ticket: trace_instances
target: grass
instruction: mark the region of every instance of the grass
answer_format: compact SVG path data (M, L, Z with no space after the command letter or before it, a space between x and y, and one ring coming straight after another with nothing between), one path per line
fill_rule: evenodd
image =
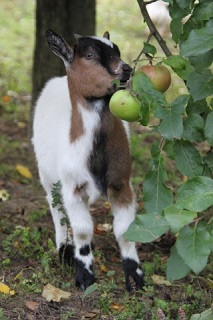
M139 246L139 254L143 264L143 269L146 276L146 285L143 292L134 292L130 294L124 290L124 280L117 248L113 245L114 241L112 233L102 235L96 233L95 264L95 269L98 282L94 291L83 299L83 294L76 290L73 279L74 275L73 269L59 267L57 254L54 243L54 230L47 206L43 199L44 195L38 182L33 155L27 148L27 129L29 105L28 97L31 89L31 71L33 54L34 32L34 17L35 1L29 0L22 0L10 1L2 0L0 4L1 35L0 42L1 53L0 62L0 123L2 131L0 138L0 189L7 189L10 194L10 200L0 204L2 222L0 228L0 251L1 255L0 274L0 280L6 283L16 294L12 296L0 293L0 319L23 319L28 315L30 320L35 314L38 319L82 319L83 315L87 319L146 320L153 319L179 320L189 319L193 313L200 312L210 307L211 303L211 289L207 282L208 277L212 282L210 264L199 277L191 274L185 279L168 286L153 282L152 275L158 275L165 276L165 265L168 258L169 250L168 239L164 239L160 242ZM111 34L111 40L118 44L123 54L123 59L131 64L138 54L146 37L144 24L136 1L130 2L126 0L114 2L107 0L98 0L97 5L97 34L102 35L107 28ZM133 162L133 184L136 191L139 207L142 211L142 182L150 160L150 149L154 140L158 139L157 135L151 134L143 128L132 125L131 146ZM43 287L48 283L72 293L71 300L59 304L45 302L41 295ZM184 91L184 87L177 77L172 73L173 83L167 94L168 100L173 100L175 96ZM30 167L35 178L31 181L19 176L15 169L16 162ZM167 167L169 172L168 179L170 184L179 184L182 178L173 168L172 162L168 162ZM98 215L108 223L112 223L112 216L101 206ZM26 300L39 303L39 309L35 311L26 307ZM175 50L173 42L168 38L169 45ZM159 49L158 55L162 57L164 53Z

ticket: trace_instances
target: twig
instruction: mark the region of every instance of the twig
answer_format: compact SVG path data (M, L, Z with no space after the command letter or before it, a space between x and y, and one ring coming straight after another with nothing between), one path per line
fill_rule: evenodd
M151 34L151 36L154 36L165 54L167 57L173 54L171 52L169 49L166 44L165 40L163 39L153 23L151 19L147 10L146 6L148 3L149 2L144 2L144 0L137 0L139 6L145 22L146 22Z
M144 52L144 47L140 52L136 59L134 60L134 64L132 74L134 74L137 64L141 56ZM151 32L147 38L146 44L147 42L148 44L152 36Z

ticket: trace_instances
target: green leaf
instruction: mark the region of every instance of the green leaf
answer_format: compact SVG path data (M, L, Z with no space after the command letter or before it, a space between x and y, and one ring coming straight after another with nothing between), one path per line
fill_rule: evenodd
M200 273L205 267L207 263L208 257L211 251L210 246L210 242L211 238L209 233L202 224L199 223L193 227L195 228L191 228L187 226L181 230L177 238L176 245L177 251L183 260L185 264L189 266L196 274Z
M134 221L133 221L124 235L125 238L131 241L137 242L141 242L145 243L147 242L151 242L157 239L163 234L169 230L169 227L167 222L163 216L153 213L147 213L149 214L145 214L137 215Z
M148 125L150 117L150 111L149 106L146 102L145 100L143 103L143 106L141 103L140 113L140 117L139 121L141 125L146 126Z
M167 187L165 183L166 179L166 173L164 165L164 161L159 151L154 156L152 151L153 158L151 162L150 169L146 175L144 181L143 187L144 191L143 202L144 200L144 207L147 212L156 212L160 214L164 208L172 204L173 196L171 190Z
M156 48L154 48L156 47L150 44L151 43L144 42L143 52L147 54L150 54L154 56L157 52Z
M172 1L170 6L169 4L169 12L170 16L174 19L175 18L182 18L187 15L191 12L189 5L189 1L183 0L179 0L181 1ZM187 4L185 7L186 2ZM183 1L183 5L182 3Z
M187 40L186 40L180 44L180 51L181 55L186 57L199 55L204 53L212 49L213 47L213 28L210 26L205 26L204 28L200 29L196 29L191 31Z
M171 249L171 253L168 261L166 267L167 279L170 281L178 280L181 279L187 275L191 270L188 265L185 264L183 260L180 256L177 251L176 246L173 246Z
M175 142L173 147L175 156L174 160L177 167L180 172L188 177L192 177L202 175L203 171L203 168L202 159L198 151L193 145L193 144L189 142L184 140L180 140Z
M202 71L202 73L195 72L195 71L190 74L187 80L187 85L189 89L194 101L200 100L209 96L213 95L213 76L212 72L208 69L206 69Z
M138 97L138 99L141 103L142 107L146 104L151 110L155 110L157 107L159 105L163 106L168 105L167 101L162 93L153 89L153 85L151 81L144 73L140 71L136 71L132 79L132 88L134 92Z
M192 98L190 96L190 98L187 105L186 109L186 113L188 114L193 113L197 114L201 114L209 112L209 110L207 104L206 99L204 99L194 102Z
M183 79L186 80L191 72L195 70L187 59L177 55L172 55L163 60L163 64L164 63L170 66L177 75Z
M186 105L189 98L189 95L182 95L173 101L170 107L158 107L155 113L155 117L159 117L162 120L158 128L159 133L166 139L169 140L173 140L174 138L179 139L181 139L183 131L183 123L182 114L184 113L185 109L185 105Z
M207 153L205 157L203 157L204 164L205 162L212 171L213 169L213 150L211 149L209 153L208 151L208 155Z
M192 113L187 116L183 123L184 127L183 135L183 139L187 140L191 142L201 142L205 140L203 132L203 128L204 124L203 118L200 115Z
M172 20L170 24L170 28L172 35L172 39L176 42L174 43L179 43L180 37L182 33L182 19L180 18L176 18L172 19Z
M205 0L205 3L204 1L195 6L193 13L194 18L198 19L199 20L209 20L212 16L213 18L213 5L212 0Z
M174 205L167 207L164 211L164 215L166 220L170 226L172 232L175 233L179 232L184 226L189 224L190 223L197 217L197 213L195 212L177 208L175 205Z
M186 209L191 211L200 212L201 212L213 205L213 180L208 177L204 177L200 176L202 177L195 177L190 179L184 184L183 184L177 192L177 200L175 206L181 209Z
M162 119L161 123L158 127L158 131L165 139L169 140L173 140L174 138L179 139L182 137L183 129L183 123L181 114L176 110L173 108L167 108L162 109L158 108L156 114L155 112L155 117L158 117Z
M189 57L189 59L191 63L194 67L196 72L201 72L205 69L211 66L211 65L213 61L213 49L203 54L195 56Z
M213 146L213 111L209 113L207 117L204 131L205 135L206 138L209 143Z
M210 309L206 310L199 314L197 314L191 315L193 316L189 319L191 320L212 320L213 318L213 313L212 308L208 308Z
M97 290L98 286L98 284L96 283L94 283L88 287L87 288L84 292L83 297L82 295L82 300L83 300L88 296L92 294L93 292Z
M185 9L190 8L191 4L190 5L190 1L186 0L176 0L176 2L179 6L181 9Z

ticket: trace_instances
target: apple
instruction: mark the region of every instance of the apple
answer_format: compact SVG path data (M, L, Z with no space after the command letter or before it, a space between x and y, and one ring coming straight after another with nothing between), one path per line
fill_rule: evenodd
M171 83L171 76L170 72L165 66L161 65L147 65L140 67L140 69L139 70L145 73L150 79L153 85L154 89L163 93L164 92L168 89Z
M130 90L126 89L124 90L119 90L114 93L111 98L109 104L110 111L118 118L130 122L136 121L140 119L140 109L141 105L137 98L131 94Z

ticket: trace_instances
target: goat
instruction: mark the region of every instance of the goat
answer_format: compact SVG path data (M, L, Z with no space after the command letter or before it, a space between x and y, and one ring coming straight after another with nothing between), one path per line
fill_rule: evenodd
M132 188L130 183L131 165L127 124L114 116L109 109L109 102L110 98L117 88L114 80L118 79L124 83L128 81L132 70L130 66L122 61L118 47L109 40L109 34L105 33L103 37L89 36L76 36L77 44L71 48L61 37L51 30L47 30L46 37L51 50L62 59L65 65L67 76L54 78L48 81L36 103L34 116L32 141L38 165L40 180L47 194L47 198L54 222L56 235L56 244L61 261L70 264L74 261L76 270L75 279L76 286L84 290L94 282L92 245L93 223L88 207L101 195L110 196L114 218L113 225L114 233L120 248L127 289L132 291L132 282L137 289L141 289L143 285L143 274L139 266L139 261L134 242L127 241L123 236L135 216L135 203ZM67 226L61 224L62 213L52 206L52 187L56 181L60 181L63 204L72 229L73 237L73 243L71 237L67 237Z

